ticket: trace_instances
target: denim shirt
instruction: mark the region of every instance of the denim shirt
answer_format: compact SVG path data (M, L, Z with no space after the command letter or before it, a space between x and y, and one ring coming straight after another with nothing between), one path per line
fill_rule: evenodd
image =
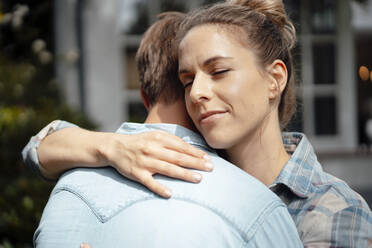
M283 202L263 184L235 166L217 156L215 152L207 146L204 140L197 134L180 126L169 124L144 124L124 123L117 132L127 134L132 134L156 130L163 130L178 136L208 153L214 166L213 172L201 172L203 179L199 184L185 182L158 175L155 176L156 180L172 189L172 196L169 200L158 197L143 186L120 175L110 167L95 169L80 168L68 171L60 178L51 195L34 236L34 247L77 247L83 242L89 243L92 248L105 247L302 247L296 228Z

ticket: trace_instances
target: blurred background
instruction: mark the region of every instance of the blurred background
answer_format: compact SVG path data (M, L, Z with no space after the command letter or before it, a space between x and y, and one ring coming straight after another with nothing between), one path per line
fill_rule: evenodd
M32 237L53 184L40 179L21 162L20 152L30 137L53 119L64 119L89 129L113 131L124 121L143 122L146 112L140 99L138 78L134 59L142 34L156 19L158 13L171 10L186 12L199 6L216 2L209 0L44 0L0 0L0 217L0 247L32 247ZM298 31L298 44L294 52L297 79L298 111L289 128L290 131L300 131L306 133L316 150L325 170L343 179L364 197L372 207L372 7L372 0L316 0L310 1L284 0L286 8Z

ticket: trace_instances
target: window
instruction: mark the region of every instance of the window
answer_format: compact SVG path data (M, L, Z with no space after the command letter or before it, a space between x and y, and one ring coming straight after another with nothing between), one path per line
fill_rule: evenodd
M294 22L298 32L298 45L294 52L295 66L298 78L299 111L303 112L295 117L290 126L291 131L303 128L303 132L308 136L318 151L345 151L355 149L357 145L356 138L355 91L353 44L349 18L344 18L350 15L349 3L345 1L322 0L310 1L289 1L285 2L289 14Z

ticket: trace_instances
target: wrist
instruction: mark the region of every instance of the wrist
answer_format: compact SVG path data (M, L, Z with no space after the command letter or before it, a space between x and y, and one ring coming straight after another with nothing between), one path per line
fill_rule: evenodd
M110 163L109 157L110 152L112 149L113 137L112 133L100 132L96 132L96 142L97 146L95 149L95 156L98 164L103 165L109 165Z
M122 156L120 158L121 161L127 154L126 152L128 148L124 145L127 143L127 139L128 135L114 133L108 132L107 133L99 132L97 138L97 145L98 143L97 152L97 159L101 165L109 165L116 169L117 164L118 160L118 156Z

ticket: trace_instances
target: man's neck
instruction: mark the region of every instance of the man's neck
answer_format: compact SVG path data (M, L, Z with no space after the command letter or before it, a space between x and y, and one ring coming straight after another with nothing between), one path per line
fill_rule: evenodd
M164 104L163 102L159 102L153 105L150 109L147 117L144 123L160 123L177 124L189 129L195 131L195 128L192 122L187 113L183 99L174 103L170 104Z

